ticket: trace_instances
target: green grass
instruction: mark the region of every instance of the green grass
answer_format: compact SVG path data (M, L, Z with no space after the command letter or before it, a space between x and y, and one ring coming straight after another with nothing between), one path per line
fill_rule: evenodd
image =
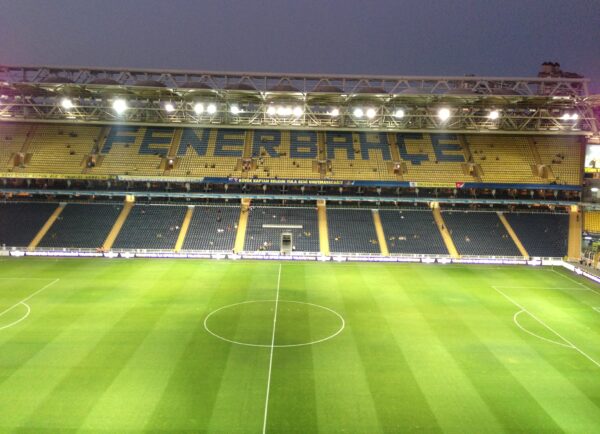
M230 261L53 259L21 258L0 260L0 312L18 304L0 317L0 329L25 317L28 307L18 302L26 298L31 312L25 319L0 331L0 432L39 433L131 433L262 432L270 364L270 385L266 428L268 433L487 432L600 432L600 311L600 289L564 271L527 267L452 266L379 264L282 263L278 295L279 263ZM275 332L275 348L271 349L275 299L279 299Z

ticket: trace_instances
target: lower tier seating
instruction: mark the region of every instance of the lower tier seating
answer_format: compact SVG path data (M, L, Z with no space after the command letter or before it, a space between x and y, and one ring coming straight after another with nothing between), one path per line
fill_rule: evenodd
M253 206L249 212L244 251L279 251L281 231L292 231L295 252L316 252L320 251L318 215L314 206L299 207ZM122 204L68 203L40 242L37 248L79 248L94 249L102 245L122 210ZM131 210L113 245L113 249L154 250L173 250L178 239L187 209L185 205L149 205L137 203ZM495 212L443 210L442 215L460 255L505 256L520 256L520 252ZM413 254L448 255L446 248L430 210L426 209L403 210L381 209L379 213L386 242L391 254ZM233 251L237 234L241 207L237 204L195 206L182 251ZM505 216L531 257L564 257L567 252L569 219L567 214L505 212ZM372 210L329 206L327 210L327 217L330 251L334 253L366 253L379 254L380 250ZM59 205L58 203L18 202L0 202L0 247L27 247Z
M113 249L174 249L186 211L186 206L156 206L136 204L132 209L113 245Z
M522 213L506 213L505 216L530 256L535 257L564 257L567 253L569 218L567 214Z
M250 211L244 250L249 251L280 251L281 233L286 232L292 233L294 251L309 252L319 252L319 239L317 213L316 208L252 207Z
M345 209L327 208L327 214L330 251L334 253L380 253L380 249L377 238L371 209Z
M460 255L517 256L521 256L520 252L495 212L468 212L444 211L442 215L446 225L452 236L455 245Z
M67 248L97 248L101 247L119 214L122 208L120 204L109 205L99 204L68 204L63 210L60 215L40 242L38 247Z
M379 212L382 225L386 239L389 252L392 254L416 254L447 255L448 252L435 222L431 210L408 211L404 210L380 210Z
M53 212L58 207L58 203L2 203L0 206L0 245L8 247L27 247Z
M195 250L232 251L235 241L239 219L240 209L239 205L232 205L230 206L196 206L194 210L183 246L183 250Z

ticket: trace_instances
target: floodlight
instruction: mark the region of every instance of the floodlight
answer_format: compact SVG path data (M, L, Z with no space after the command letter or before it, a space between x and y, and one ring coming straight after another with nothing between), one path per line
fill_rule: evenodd
M289 116L292 114L292 108L288 106L279 106L277 109L277 115L284 117Z
M337 108L333 108L328 114L333 117L335 117L339 116L339 109Z
M498 110L493 110L489 113L488 118L491 120L497 120L499 118L500 114Z
M238 105L234 104L235 105L231 105L230 110L231 114L236 115L240 113L240 107L239 109Z
M215 114L217 110L217 109L216 105L211 103L207 107L207 112L210 114Z
M112 106L115 111L117 114L121 114L125 112L128 108L127 103L124 99L115 99Z
M577 113L573 113L571 116L572 121L573 120L577 120L579 116L578 115Z
M571 119L571 115L568 113L564 113L561 118L563 121L567 121Z
M267 108L267 114L270 116L274 116L276 113L277 109L273 106L272 105Z
M166 103L164 109L165 107L165 111L170 113L171 112L175 111L175 108L173 104L169 102L170 103Z
M71 99L67 98L63 98L61 101L61 105L65 110L69 110L73 108L74 106L74 105Z
M199 115L203 113L204 111L204 107L202 103L196 103L193 108L196 115Z
M439 119L442 121L445 121L449 119L450 115L451 114L449 109L447 108L442 108L440 109L439 109L437 114Z
M360 108L355 108L353 112L353 114L356 118L360 118L364 115L364 111Z
M600 189L597 187L592 187L590 190L595 193L599 191Z
M303 111L302 107L298 106L295 106L293 110L293 115L296 117L301 117L303 115Z
M405 115L405 113L403 109L397 109L394 113L394 117L399 118L399 119L404 117Z
M369 119L373 119L376 115L376 110L373 108L368 108L366 112L366 114Z

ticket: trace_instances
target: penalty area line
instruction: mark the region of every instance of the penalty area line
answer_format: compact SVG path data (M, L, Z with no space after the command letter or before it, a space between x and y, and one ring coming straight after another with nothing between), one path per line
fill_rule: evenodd
M523 306L514 300L502 291L495 286L492 286L493 289L516 306L529 315L545 327L552 332L573 349L578 352L594 364L600 369L600 363L595 360L590 356L556 331L535 315L529 311Z
M282 267L280 262L279 266L277 282L277 287L275 303L275 308L273 320L272 337L271 341L270 350L269 364L267 385L266 392L263 426L262 433L265 434L267 425L269 400L271 379L273 356L275 345L275 339L277 316L279 297L281 275L281 271Z
M13 309L21 304L26 304L26 302L38 294L60 281L59 277L51 282L39 289L34 292L28 296L0 313L0 317L2 316Z

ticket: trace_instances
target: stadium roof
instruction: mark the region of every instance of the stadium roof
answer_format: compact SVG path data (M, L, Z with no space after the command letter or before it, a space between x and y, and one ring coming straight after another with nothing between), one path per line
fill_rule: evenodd
M588 90L589 80L580 78L475 77L377 76L227 72L33 66L0 66L0 118L16 121L68 122L203 126L219 126L263 128L293 128L395 131L516 132L531 133L597 134L598 130ZM126 100L128 109L115 113L113 105L116 98ZM450 111L449 119L441 119L438 111L443 108ZM69 97L71 104L60 104Z

